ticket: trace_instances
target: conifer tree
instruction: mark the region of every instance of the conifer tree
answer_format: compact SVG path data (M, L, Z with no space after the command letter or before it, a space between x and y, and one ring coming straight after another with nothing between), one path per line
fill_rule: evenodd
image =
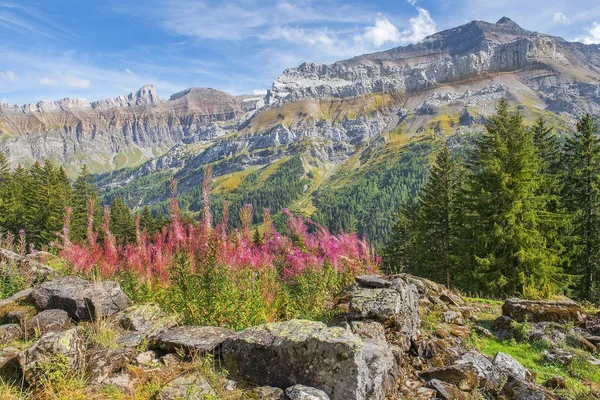
M149 207L146 206L142 211L140 219L140 226L142 230L146 230L147 234L151 237L155 234L156 230L156 224Z
M136 238L135 220L130 210L124 202L120 195L113 200L110 210L110 230L119 244L123 244L132 243Z
M384 267L389 274L402 272L403 270L414 271L416 264L416 249L417 219L419 211L419 203L410 195L407 202L401 206L397 214L397 219L392 229L392 234L388 242L384 251Z
M11 195L12 197L11 188L12 178L8 161L4 153L0 153L0 229L4 230L8 230L7 222L10 220L10 213Z
M97 188L93 185L90 173L86 165L84 165L81 170L80 174L74 182L71 202L72 212L70 232L71 238L74 242L84 242L87 238L87 225L89 202L91 197L94 201L94 225L97 230L102 220L101 203L98 194Z
M415 273L422 276L450 285L451 275L451 244L454 236L453 225L451 221L453 204L456 187L454 163L448 149L445 145L437 155L436 160L430 169L429 179L422 191L420 202L420 211L418 217L416 238L417 254L418 260Z
M467 258L462 265L471 265L476 287L494 295L547 296L558 290L560 286L558 278L560 272L558 252L548 248L542 227L547 198L538 192L543 180L539 177L541 167L531 131L524 128L521 115L509 113L507 100L503 99L498 106L496 115L490 117L486 131L478 141L471 166L472 174L467 201L471 211L469 217L474 236L473 249L462 256Z
M594 292L598 285L596 281L597 277L600 258L600 216L600 140L596 135L597 130L591 117L588 113L577 123L577 130L573 136L567 139L565 147L566 174L564 196L566 205L573 214L573 232L575 239L569 253L571 260L571 272L581 277L577 290L579 297L590 300L594 300Z

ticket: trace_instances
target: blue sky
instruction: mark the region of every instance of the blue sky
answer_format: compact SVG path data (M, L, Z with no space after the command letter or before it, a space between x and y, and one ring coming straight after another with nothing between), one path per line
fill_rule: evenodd
M190 86L207 86L237 94L263 92L285 68L296 66L304 61L332 62L361 54L413 43L436 31L453 27L477 19L494 22L506 14L525 28L590 43L600 43L600 2L596 0L557 1L553 0L397 0L393 1L281 0L192 1L188 0L51 0L41 1L19 0L0 0L0 102L18 104L68 97L95 100L128 93L146 84L154 84L160 96L165 97Z

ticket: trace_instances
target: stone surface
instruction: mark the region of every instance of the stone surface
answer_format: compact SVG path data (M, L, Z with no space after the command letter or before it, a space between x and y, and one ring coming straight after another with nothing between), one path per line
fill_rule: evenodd
M368 340L386 343L385 328L381 323L372 321L351 321L350 326L352 332L364 340Z
M492 364L509 377L522 381L526 381L531 379L531 373L522 365L515 359L511 356L502 352L498 352L492 360Z
M371 342L364 342L355 335L341 328L326 326L322 323L302 320L293 320L288 322L272 323L250 328L231 337L222 344L221 352L225 367L233 376L237 376L259 385L266 385L280 387L289 387L300 382L321 389L333 400L381 400L385 398L385 389L394 378L389 366L394 364L393 356L388 348Z
M44 283L30 294L37 309L41 310L56 309L65 310L74 320L89 320L99 317L109 316L125 309L132 303L120 288L118 283L111 281L104 281L97 283L91 282L75 276L69 276L60 278Z
M271 400L288 400L287 397L282 389L276 387L266 386L262 386L260 387L254 388L248 391L247 396L243 398L248 400L252 399Z
M464 364L471 365L480 379L480 388L496 391L500 390L505 383L507 378L507 375L501 371L498 367L493 364L491 360L476 351L470 351L464 354L455 362L458 364Z
M478 387L480 382L480 379L474 366L465 363L465 364L454 365L446 367L429 369L421 373L420 377L427 381L431 381L433 378L457 386L460 390L470 391Z
M152 351L145 351L140 353L134 358L132 363L135 365L142 366L148 366L154 364L158 362L158 356L156 352Z
M34 345L27 349L20 352L18 356L18 360L25 379L31 385L35 385L39 380L42 370L40 367L44 364L56 361L57 355L66 361L68 367L75 372L80 371L84 364L84 335L79 327L60 332L50 332L42 336Z
M450 310L445 312L444 311L443 316L444 322L451 324L464 325L464 321L462 315L458 312Z
M0 307L6 307L10 305L13 305L18 304L27 300L28 300L33 290L32 288L28 288L18 292L11 296L5 299L0 300Z
M356 282L360 287L371 288L387 288L391 286L391 283L378 275L362 275L354 278Z
M8 324L4 325L0 325L0 346L7 344L16 340L20 339L23 333L23 332L20 326L16 324Z
M329 400L329 396L321 390L311 387L299 384L293 386L286 389L285 393L289 398L291 400Z
M502 307L503 315L507 316L516 321L521 322L527 321L531 323L540 322L557 322L562 323L571 322L583 322L585 318L585 312L581 306L572 301L547 301L537 300L507 299Z
M208 395L215 396L215 393L204 376L199 373L190 373L192 374L183 375L176 378L169 382L160 392L157 397L158 400L179 400L183 399L188 400L202 400Z
M188 354L196 354L211 353L223 342L234 334L231 330L225 328L205 326L182 326L169 329L160 334L154 343L154 347L161 350L169 352L175 352L179 350L183 350Z
M18 377L20 373L20 369L18 361L18 349L5 348L5 349L0 350L0 377L6 381L7 380Z
M435 379L430 380L427 384L428 387L436 391L439 399L446 400L469 400L470 396L466 393L462 391L455 386L445 382Z
M66 330L70 325L70 320L69 315L66 311L55 309L42 311L27 322L27 331L28 335L36 335L41 336L48 332Z
M504 387L500 394L506 398L518 400L554 400L558 398L541 386L532 384L532 383L516 379L510 379Z
M134 388L133 382L132 382L130 377L127 373L123 372L105 379L102 383L104 385L112 385L116 387L121 391L129 394L133 392Z
M118 371L131 361L135 355L135 350L131 348L116 348L114 349L108 349L92 350L88 355L86 366L86 375L91 383L99 383L105 380L113 373Z
M139 333L143 334L148 337L153 337L168 329L177 325L177 318L164 312L158 306L151 304L133 305L132 306L118 313L115 318L119 323L122 328Z

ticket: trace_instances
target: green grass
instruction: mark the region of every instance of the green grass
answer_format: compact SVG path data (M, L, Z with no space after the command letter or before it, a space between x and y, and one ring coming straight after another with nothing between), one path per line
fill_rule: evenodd
M548 349L548 345L542 342L529 343L525 342L517 342L513 340L501 341L494 338L476 338L472 341L474 346L483 353L491 357L495 356L497 352L502 352L510 355L535 374L535 381L540 384L553 377L558 376L565 378L568 389L556 391L570 399L588 399L592 392L597 392L600 387L600 368L590 365L585 359L585 353L575 349L568 349L576 354L571 366L564 366L559 363L554 363L545 359L543 354L544 350Z

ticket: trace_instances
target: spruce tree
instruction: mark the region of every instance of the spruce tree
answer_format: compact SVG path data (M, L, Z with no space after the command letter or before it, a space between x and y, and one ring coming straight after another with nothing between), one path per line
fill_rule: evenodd
M111 206L110 231L115 237L117 243L126 244L134 242L136 238L136 230L134 218L130 210L120 196L114 199Z
M4 231L8 229L7 223L10 219L9 213L11 212L10 208L12 192L11 194L12 179L7 158L4 154L0 152L0 229Z
M94 226L97 230L102 221L101 203L98 194L97 188L93 185L90 173L86 165L84 165L79 175L74 183L71 201L72 212L70 232L71 238L74 242L84 242L87 238L87 230L88 210L91 198L94 203Z
M415 273L422 276L450 285L451 275L451 266L450 247L453 240L453 235L451 217L456 185L454 164L449 150L445 145L437 155L436 160L430 169L429 179L422 191L417 227L417 254L418 260Z
M571 272L581 277L576 289L580 297L589 300L599 300L592 295L597 287L597 278L600 255L600 236L599 229L600 219L598 214L600 210L600 140L596 135L597 130L591 117L588 113L577 123L577 130L572 138L568 138L565 146L566 178L564 194L565 204L573 215L572 227L575 240L569 251L571 262Z
M485 132L477 142L471 166L472 176L467 200L470 211L470 224L474 233L473 249L463 256L468 258L463 265L471 265L476 287L492 295L547 296L557 291L560 286L558 276L560 272L558 252L549 248L542 227L547 198L538 192L543 180L539 177L541 167L531 131L524 128L521 114L510 114L507 101L503 98L497 108L497 114L490 118Z
M146 230L147 234L151 237L155 235L156 229L156 224L151 212L150 211L149 207L145 206L141 214L140 221L140 227L142 230Z
M397 214L397 219L392 229L392 234L388 242L384 251L384 267L389 274L401 273L404 269L410 272L415 270L416 266L416 241L417 227L416 227L419 210L419 204L411 195L406 202L400 208Z

